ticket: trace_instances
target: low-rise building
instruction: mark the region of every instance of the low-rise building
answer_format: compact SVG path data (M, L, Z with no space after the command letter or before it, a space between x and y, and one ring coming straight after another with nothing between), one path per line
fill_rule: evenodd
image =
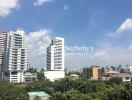
M101 79L104 80L108 80L112 77L109 76L116 74L120 72L114 71L110 71L108 72L102 73L101 75Z
M65 77L65 75L64 71L59 71L61 70L57 71L56 70L54 71L48 71L44 72L45 78L49 80L50 81L55 82L53 81L57 80L61 79Z
M126 73L113 72L109 72L102 75L102 77L103 80L108 80L113 77L117 77L121 78L123 82L131 82L132 76L132 74Z
M128 72L132 73L132 66L130 65L126 65L125 71Z
M43 91L39 91L35 92L28 92L29 98L29 100L48 100L49 96L48 94Z
M75 74L71 74L69 77L70 79L75 80L79 78L79 75Z
M29 82L35 80L37 80L37 73L33 73L27 72L24 74L25 82Z
M110 71L110 67L108 66L103 67L101 69L101 73L106 73Z

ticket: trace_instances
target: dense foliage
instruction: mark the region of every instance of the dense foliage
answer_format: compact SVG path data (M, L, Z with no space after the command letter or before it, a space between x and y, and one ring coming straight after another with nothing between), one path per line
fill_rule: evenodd
M4 80L0 80L0 100L28 100L27 90L26 89L24 85L18 84L20 85L17 84L13 85L15 84L10 84L10 83Z
M30 83L26 84L11 84L6 81L2 80L0 80L0 100L28 100L28 97L27 92L30 91L44 91L50 94L51 95L49 99L50 100L132 100L132 83L123 83L121 79L119 78L112 78L108 81L100 81L102 80L96 81L92 81L85 79L79 78L81 79L76 80L72 80L68 78L67 78L53 82L47 81L49 80L44 80L43 76L40 72L38 75L39 78L38 81L34 81Z

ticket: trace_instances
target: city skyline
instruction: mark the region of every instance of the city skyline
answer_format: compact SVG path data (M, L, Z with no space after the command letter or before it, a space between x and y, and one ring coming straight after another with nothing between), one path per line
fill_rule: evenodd
M131 7L132 0L112 0L108 1L104 0L96 1L98 0L76 0L76 2L72 0L71 1L65 0L21 0L23 1L17 0L2 0L0 7L0 29L15 30L19 27L23 28L26 33L26 42L28 50L28 55L30 62L33 67L41 68L46 67L46 47L49 45L51 38L57 36L65 38L65 46L73 46L77 45L80 46L84 45L88 47L93 47L95 51L86 53L66 52L65 57L65 67L70 69L81 68L86 66L90 66L91 64L98 65L117 65L121 64L125 65L128 64L132 64L132 38L131 40L132 34L132 11L131 13L132 5Z

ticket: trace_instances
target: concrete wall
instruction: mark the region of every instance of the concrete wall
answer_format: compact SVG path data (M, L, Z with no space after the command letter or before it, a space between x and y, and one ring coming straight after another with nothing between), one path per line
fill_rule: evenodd
M65 77L65 72L63 71L48 71L44 72L45 77L51 81L54 81Z
M29 100L48 100L49 97L47 96L40 96L42 97L35 96L31 96L30 95Z

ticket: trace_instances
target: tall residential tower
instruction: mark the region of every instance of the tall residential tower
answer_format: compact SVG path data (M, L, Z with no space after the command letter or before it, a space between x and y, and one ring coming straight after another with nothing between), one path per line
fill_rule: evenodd
M47 70L64 70L64 38L56 37L51 41L51 43L47 48Z
M4 55L3 59L4 57L2 68L2 75L4 79L8 79L10 82L11 83L23 83L24 81L24 73L28 68L27 55L27 51L24 44L24 36L25 32L21 29L19 29L15 32L12 31L8 32L8 33L5 40L4 45L5 43L4 50Z
M4 57L4 51L5 45L6 37L8 33L8 31L0 30L0 78L2 78L2 68Z
M53 81L57 79L63 78L65 77L64 68L64 38L58 37L54 37L56 38L52 39L50 44L47 48L47 71L45 73L45 77L50 80Z

